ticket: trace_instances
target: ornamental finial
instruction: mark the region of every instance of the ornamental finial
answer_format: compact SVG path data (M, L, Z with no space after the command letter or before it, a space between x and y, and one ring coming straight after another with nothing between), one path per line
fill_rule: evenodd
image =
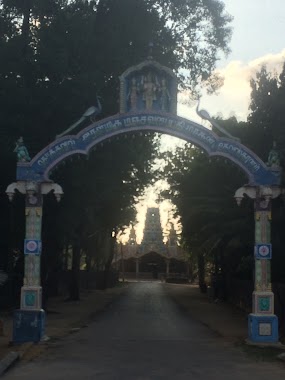
M149 51L148 50L148 55L147 59L149 60L153 60L153 47L154 45L152 41L150 41L148 45Z

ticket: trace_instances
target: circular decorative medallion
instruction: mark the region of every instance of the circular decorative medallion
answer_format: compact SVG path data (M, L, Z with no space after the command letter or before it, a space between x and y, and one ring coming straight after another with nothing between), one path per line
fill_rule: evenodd
M27 249L32 252L36 251L38 247L38 246L37 242L36 242L32 240L30 241L28 241L27 244Z
M29 203L33 205L35 205L36 204L38 200L36 196L32 195L29 197Z
M265 209L268 207L268 201L264 200L261 200L259 204L260 208Z
M259 254L263 257L267 256L269 253L269 247L265 245L261 245L259 248Z

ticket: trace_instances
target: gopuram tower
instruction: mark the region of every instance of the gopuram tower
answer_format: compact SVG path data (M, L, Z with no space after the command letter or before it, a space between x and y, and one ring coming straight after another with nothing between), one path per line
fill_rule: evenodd
M147 209L145 224L143 235L143 239L141 243L140 249L140 253L143 254L153 251L159 254L166 254L166 247L163 241L163 236L160 218L159 208L152 207Z

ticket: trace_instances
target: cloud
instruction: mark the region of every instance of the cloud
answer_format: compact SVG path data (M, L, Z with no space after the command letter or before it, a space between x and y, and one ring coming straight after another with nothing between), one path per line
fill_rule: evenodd
M266 66L269 72L280 74L285 60L285 48L282 51L276 54L267 54L248 62L244 62L240 60L231 61L224 67L218 69L217 72L224 77L224 86L219 90L217 95L210 95L204 94L201 100L201 107L206 109L213 116L220 114L222 114L224 118L234 115L240 120L246 120L249 111L251 87L250 86L250 79L255 77L256 73L261 69L262 65ZM201 119L195 114L195 107L190 107L179 103L178 109L179 115L201 122Z
M285 49L283 49L280 53L274 54L268 54L258 58L249 62L249 67L252 68L252 75L255 75L256 71L260 69L262 65L266 65L268 71L272 72L276 71L277 73L281 72L283 65L285 61Z

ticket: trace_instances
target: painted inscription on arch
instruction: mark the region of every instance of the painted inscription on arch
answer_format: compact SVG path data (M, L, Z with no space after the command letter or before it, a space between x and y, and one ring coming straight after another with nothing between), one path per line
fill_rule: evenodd
M120 114L100 121L82 130L78 135L72 136L66 136L56 140L40 152L28 163L19 163L17 169L17 180L35 180L37 181L48 180L48 174L50 170L66 157L76 153L87 154L90 149L98 143L106 139L119 134L134 131L144 131L151 130L175 136L190 142L202 148L210 155L217 155L226 157L238 165L248 175L250 184L279 184L279 178L278 173L272 171L250 150L238 142L227 138L222 138L203 126L189 120L173 115L161 113L146 113L132 114Z

